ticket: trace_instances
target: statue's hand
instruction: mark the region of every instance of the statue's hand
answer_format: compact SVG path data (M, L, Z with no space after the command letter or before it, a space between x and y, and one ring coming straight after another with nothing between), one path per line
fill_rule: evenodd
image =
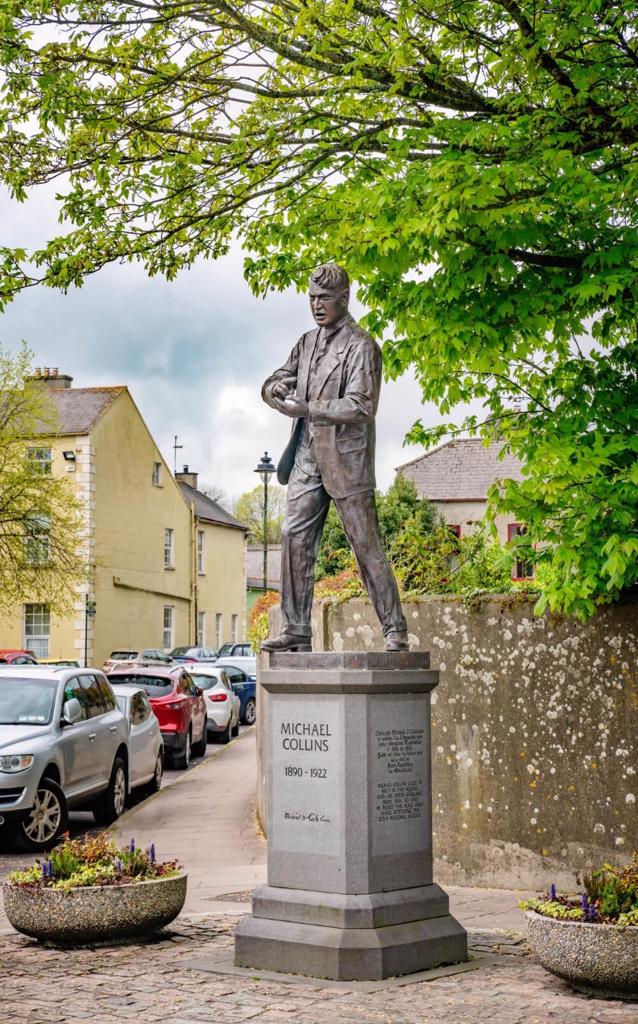
M296 385L296 377L292 377L288 376L278 381L272 386L271 393L273 397L282 401L286 399Z
M288 416L295 418L303 418L308 416L308 402L290 394L284 401L277 401L277 407L279 411Z

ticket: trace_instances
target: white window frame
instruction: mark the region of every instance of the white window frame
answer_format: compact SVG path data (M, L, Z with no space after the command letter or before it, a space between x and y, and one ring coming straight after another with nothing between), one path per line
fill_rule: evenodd
M219 650L222 644L222 630L223 622L222 613L217 612L215 616L215 649Z
M197 570L199 575L205 575L205 535L204 530L197 530Z
M164 569L172 569L175 565L175 553L174 532L174 528L164 528Z
M43 475L51 475L52 469L52 449L49 447L27 447L27 459L31 467L37 472Z
M174 614L175 610L174 606L163 606L163 643L162 645L165 650L171 650L175 646L174 641L175 616Z
M206 646L206 611L198 611L197 614L196 639L196 644L198 647L202 647Z
M231 616L231 642L237 642L237 633L238 615L234 612Z
M30 516L26 526L25 539L25 556L27 564L34 566L43 566L48 564L50 560L50 541L51 521L49 516L35 514Z
M51 619L49 606L45 604L25 603L23 607L23 623L24 649L33 651L36 657L48 657L50 653L50 637ZM29 618L31 614L31 620L32 632L28 632ZM39 632L35 631L36 626L40 626Z
M152 482L153 486L160 487L162 486L162 462L153 462L152 478Z

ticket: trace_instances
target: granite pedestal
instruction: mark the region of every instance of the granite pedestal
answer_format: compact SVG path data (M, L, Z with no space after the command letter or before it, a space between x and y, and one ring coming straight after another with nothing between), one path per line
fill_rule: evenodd
M377 980L467 960L467 933L449 913L447 895L432 880L431 784L430 779L430 693L439 681L426 653L340 652L261 655L259 670L261 686L269 693L267 793L268 884L255 890L251 914L241 921L235 933L235 965L337 980Z

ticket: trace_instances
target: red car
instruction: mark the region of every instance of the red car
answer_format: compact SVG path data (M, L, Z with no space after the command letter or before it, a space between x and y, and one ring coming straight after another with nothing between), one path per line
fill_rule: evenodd
M37 664L37 660L32 652L24 649L4 649L0 651L0 664L15 664L22 665Z
M152 708L159 721L165 753L176 768L188 768L192 755L201 756L205 753L207 744L207 723L206 706L203 693L183 666L168 668L158 666L114 670L107 675L112 683L124 684L131 683L146 690Z

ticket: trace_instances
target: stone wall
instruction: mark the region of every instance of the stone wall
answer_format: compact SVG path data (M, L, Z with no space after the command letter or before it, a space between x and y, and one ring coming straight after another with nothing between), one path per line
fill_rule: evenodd
M574 875L604 861L625 862L638 847L638 605L633 600L606 608L586 624L550 616L535 617L531 603L508 595L492 597L473 609L456 597L429 597L405 606L413 649L431 650L432 667L440 671L440 683L433 695L433 801L435 876L441 883L541 889L553 881L560 887L574 886ZM342 604L322 603L313 612L314 649L382 649L382 636L369 602L354 600ZM278 609L273 612L272 630L277 628Z

